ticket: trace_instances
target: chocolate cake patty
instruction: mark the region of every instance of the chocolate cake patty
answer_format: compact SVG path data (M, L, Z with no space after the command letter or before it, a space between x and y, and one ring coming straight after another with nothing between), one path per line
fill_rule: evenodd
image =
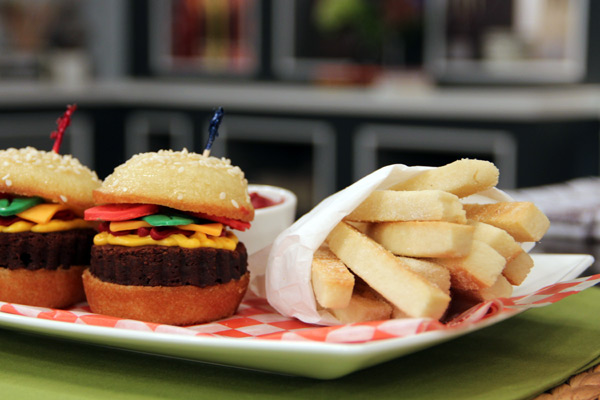
M131 247L112 245L93 246L91 259L90 272L102 281L124 285L145 286L177 286L188 285L204 287L236 280L243 276L247 270L247 253L243 243L239 243L234 251L205 247L189 249L176 246L147 246Z
M37 233L29 231L16 233L0 233L0 268L36 270L41 269L55 270L60 267L67 269L73 266L84 266L90 264L90 249L93 243L93 237L97 232L93 229L77 229L71 230L43 233Z

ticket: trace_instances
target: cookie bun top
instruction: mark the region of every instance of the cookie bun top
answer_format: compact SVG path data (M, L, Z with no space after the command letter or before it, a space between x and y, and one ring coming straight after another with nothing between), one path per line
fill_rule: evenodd
M24 196L38 196L56 203L65 204L77 214L82 216L84 210L94 205L92 191L100 186L101 182L95 172L80 163L78 159L71 156L38 150L32 147L19 148L21 149L11 148L0 151L0 192Z
M232 165L229 159L201 155L185 149L181 151L163 150L135 155L123 164L115 168L112 174L107 177L100 188L94 191L95 204L126 203L156 204L183 211L204 213L249 222L254 218L254 212L248 192L248 183L241 168Z

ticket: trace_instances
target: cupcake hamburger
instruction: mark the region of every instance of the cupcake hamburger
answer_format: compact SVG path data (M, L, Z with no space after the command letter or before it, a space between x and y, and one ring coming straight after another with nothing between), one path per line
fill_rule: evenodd
M101 184L96 174L70 155L61 155L56 152L46 152L30 147L18 149L12 148L0 151L0 301L53 308L62 308L84 299L81 277L83 271L89 264L92 241L96 231L91 224L83 219L84 210L93 205L92 191Z
M249 278L246 249L232 230L247 230L254 215L244 173L227 159L198 154L184 150L179 152L168 150L138 154L116 168L93 193L96 206L85 211L85 220L100 221L100 232L95 236L91 254L91 267L82 275L88 303L93 312L112 316L173 325L187 325L221 319L235 313L247 289Z

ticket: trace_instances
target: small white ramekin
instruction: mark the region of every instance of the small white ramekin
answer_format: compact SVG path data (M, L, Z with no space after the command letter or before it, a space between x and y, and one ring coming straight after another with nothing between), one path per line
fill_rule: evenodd
M254 219L251 223L251 228L245 231L236 231L235 234L246 247L249 256L271 244L279 234L293 223L295 219L297 204L297 198L295 194L289 190L279 187L267 185L249 184L248 189L249 193L255 192L260 195L276 201L283 199L283 202L267 207L255 209L255 215Z

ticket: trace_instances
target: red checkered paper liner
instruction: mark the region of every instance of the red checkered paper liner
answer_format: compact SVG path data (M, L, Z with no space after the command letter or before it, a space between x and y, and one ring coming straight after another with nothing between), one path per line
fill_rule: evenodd
M462 313L446 323L429 319L415 318L378 321L332 326L316 326L278 314L265 299L247 295L234 316L211 323L181 327L113 317L92 313L86 303L82 303L68 309L51 309L0 302L0 312L35 318L71 323L112 328L183 335L237 338L250 338L258 340L313 341L333 343L361 343L385 339L406 337L425 332L456 329L480 323L492 317L515 314L528 308L546 306L600 283L600 274L554 284L527 295L509 298L501 298L479 304Z

